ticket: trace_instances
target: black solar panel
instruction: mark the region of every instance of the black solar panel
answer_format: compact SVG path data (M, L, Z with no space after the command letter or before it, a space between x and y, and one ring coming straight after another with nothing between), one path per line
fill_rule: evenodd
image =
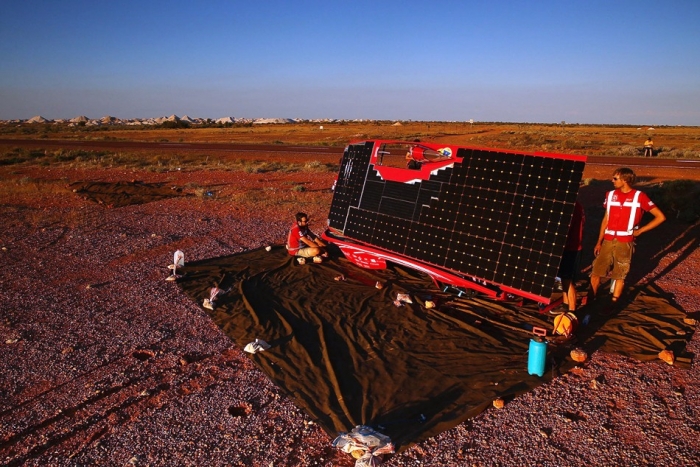
M585 162L585 156L534 154L450 147L452 157L448 162L425 163L421 171L409 170L403 163L388 167L388 142L368 141L349 145L343 157L329 216L329 226L347 237L421 263L460 275L521 291L527 296L550 297L563 250ZM428 143L418 144L438 148Z

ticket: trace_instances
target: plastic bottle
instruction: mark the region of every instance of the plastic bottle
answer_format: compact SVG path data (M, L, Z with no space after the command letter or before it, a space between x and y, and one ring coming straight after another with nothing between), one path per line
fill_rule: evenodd
M547 342L539 337L530 339L528 363L528 373L531 375L536 375L540 377L544 375L547 347Z

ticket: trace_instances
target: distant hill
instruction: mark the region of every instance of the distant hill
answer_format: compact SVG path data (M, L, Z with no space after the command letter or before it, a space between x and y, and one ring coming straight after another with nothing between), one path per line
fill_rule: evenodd
M66 124L70 126L96 126L109 125L152 126L162 125L167 122L183 123L190 125L221 124L219 125L234 124L280 124L305 122L318 123L330 123L340 121L357 121L361 122L365 120L313 119L315 120L283 118L247 118L227 116L215 119L207 118L193 118L186 115L181 118L174 114L167 117L122 119L107 115L100 118L91 119L85 116L79 116L69 119L61 119L53 120L47 119L42 116L35 116L29 119L0 120L0 124Z

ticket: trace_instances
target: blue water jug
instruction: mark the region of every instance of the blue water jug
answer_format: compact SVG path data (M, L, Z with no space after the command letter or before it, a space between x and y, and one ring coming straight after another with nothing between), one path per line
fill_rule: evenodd
M535 375L542 377L544 374L546 360L547 342L538 337L530 340L528 364L528 373L531 375Z

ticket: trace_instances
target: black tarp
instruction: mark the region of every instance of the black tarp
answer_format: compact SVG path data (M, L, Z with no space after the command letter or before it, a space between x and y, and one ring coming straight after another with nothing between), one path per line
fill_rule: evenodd
M457 298L439 290L429 278L415 271L396 267L375 271L361 269L348 262L337 252L322 264L298 265L280 245L268 252L264 249L189 263L177 271L185 275L178 282L186 294L201 306L214 285L227 291L218 297L214 311L206 310L215 322L241 348L258 338L270 343L271 349L250 356L261 369L333 437L358 425L368 425L391 437L398 450L452 427L486 409L496 397L508 398L525 392L573 367L568 351L577 345L591 352L598 349L662 363L656 354L667 347L682 355L694 329L682 320L687 316L652 285L631 290L631 302L614 316L602 317L594 304L588 308L594 315L589 324L580 327L573 342L549 344L546 372L543 378L527 374L527 355L533 324L551 330L553 317L539 312L536 302L521 304L482 298ZM408 293L415 303L397 307L394 303L398 293ZM437 308L425 309L424 300L436 301ZM689 358L685 355L678 363L687 365Z

